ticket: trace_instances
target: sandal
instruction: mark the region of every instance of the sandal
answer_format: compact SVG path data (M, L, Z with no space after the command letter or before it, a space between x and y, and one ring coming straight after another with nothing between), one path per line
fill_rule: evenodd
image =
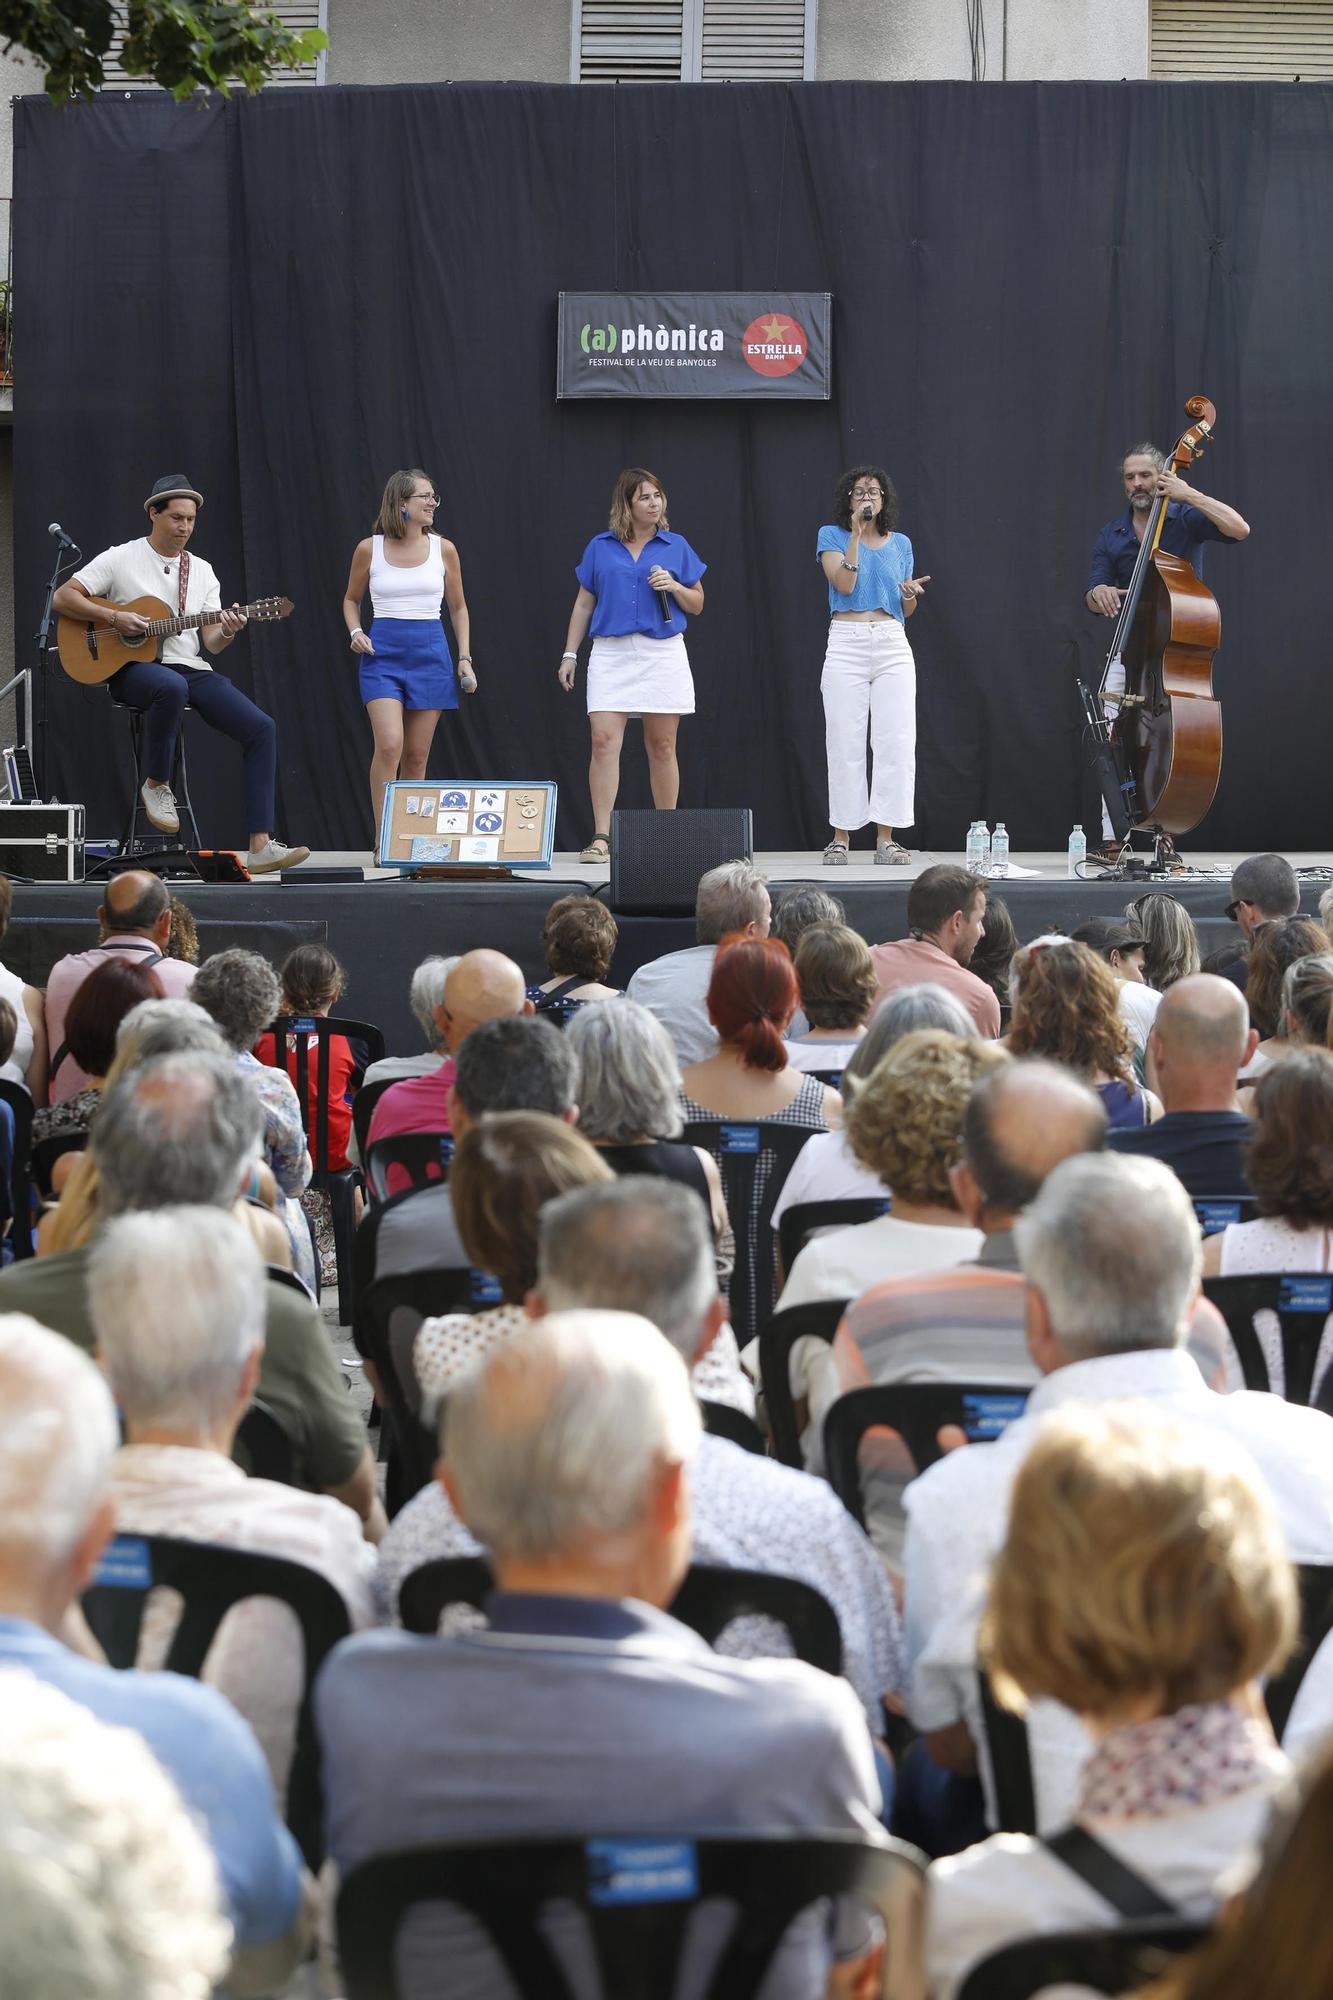
M905 865L910 863L910 853L896 840L877 843L875 861L879 865Z
M827 866L847 865L849 860L849 844L845 841L836 838L828 843L823 852L823 864Z
M579 859L581 863L594 865L610 863L610 842L608 834L594 834L589 844L580 852Z

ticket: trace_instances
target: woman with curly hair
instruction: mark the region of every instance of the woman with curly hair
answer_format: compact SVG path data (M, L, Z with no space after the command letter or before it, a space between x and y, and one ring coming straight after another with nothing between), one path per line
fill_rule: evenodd
M549 1014L558 1025L564 1025L584 1003L620 998L620 990L604 983L618 942L618 926L610 910L593 896L577 894L559 898L547 911L542 933L543 950L550 977L526 989L536 1013Z
M1037 939L1014 954L1010 982L1013 1010L1006 1046L1012 1056L1040 1056L1074 1070L1102 1096L1111 1130L1141 1126L1162 1115L1161 1103L1153 1093L1138 1086L1133 1079L1133 1042L1120 1012L1118 983L1109 965L1088 946L1057 935Z
M1247 1083L1252 1083L1287 1052L1288 1031L1282 1002L1283 982L1288 971L1303 959L1328 953L1333 947L1327 932L1315 920L1299 915L1269 920L1255 934L1250 953L1245 993L1252 1023L1261 1036L1260 1044L1241 1075Z
M816 1130L834 1127L841 1119L841 1102L836 1091L790 1065L784 1038L798 1003L798 988L789 952L776 940L731 933L719 943L706 998L707 1012L721 1044L715 1054L683 1069L681 1110L686 1121L725 1118L780 1122Z
M1177 898L1160 891L1150 891L1134 899L1126 907L1124 916L1144 940L1143 974L1147 984L1160 993L1181 979L1199 973L1202 964L1197 931L1187 909Z

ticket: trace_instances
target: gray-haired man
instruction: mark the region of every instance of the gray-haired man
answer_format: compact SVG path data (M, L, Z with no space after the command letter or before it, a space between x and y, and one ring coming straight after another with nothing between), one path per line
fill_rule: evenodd
M669 1031L682 1067L714 1054L718 1038L708 1017L705 1002L717 946L723 937L735 932L759 938L769 935L772 905L765 882L750 862L737 860L716 866L701 877L696 896L696 945L649 961L634 973L627 988L629 997L648 1008Z

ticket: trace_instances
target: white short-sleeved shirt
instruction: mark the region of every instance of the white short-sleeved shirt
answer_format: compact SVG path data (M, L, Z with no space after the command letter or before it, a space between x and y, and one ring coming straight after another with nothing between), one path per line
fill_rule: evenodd
M179 611L179 555L166 556L153 549L146 536L107 549L73 573L72 580L82 584L91 595L125 604L148 595L165 603L171 616ZM185 609L188 614L221 608L220 582L211 566L190 550ZM211 671L210 659L202 647L198 630L189 630L164 639L161 655L164 663Z

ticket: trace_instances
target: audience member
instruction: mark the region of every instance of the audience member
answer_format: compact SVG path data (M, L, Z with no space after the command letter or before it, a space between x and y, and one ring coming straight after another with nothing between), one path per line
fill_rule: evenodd
M1317 953L1296 960L1287 970L1283 979L1280 1011L1285 1024L1285 1046L1303 1045L1324 1048L1333 1047L1333 953Z
M98 907L99 941L96 947L58 960L49 974L45 998L45 1022L51 1066L50 1096L53 1103L76 1094L88 1081L75 1060L67 1055L57 1064L65 1045L65 1018L71 1000L80 983L110 956L126 957L156 972L165 995L184 998L190 991L196 975L191 965L165 956L171 922L169 893L159 877L140 870L127 870L114 877L107 885L104 903Z
M1298 915L1270 920L1255 933L1247 962L1248 970L1245 991L1252 1023L1260 1037L1259 1047L1248 1066L1249 1076L1255 1077L1283 1052L1287 1028L1282 1007L1282 986L1287 971L1304 958L1328 954L1333 946L1325 929L1311 919Z
M199 964L200 955L198 933L193 913L182 899L171 895L169 902L171 922L164 956L195 966Z
M115 1053L118 1029L125 1016L143 1001L165 997L158 974L129 959L113 957L106 959L82 981L73 994L65 1015L64 1046L86 1079L81 1090L33 1113L31 1137L34 1145L48 1139L85 1137L98 1107Z
M10 1226L13 1219L12 1183L16 1134L14 1108L7 1099L0 1097L0 1235L4 1238L0 1261L10 1261L14 1248L9 1236ZM14 1047L18 1025L15 1009L8 999L0 995L0 1067L7 1060ZM22 1226L28 1226L26 1216Z
M450 1394L442 1476L458 1514L489 1553L496 1580L488 1630L429 1640L397 1633L363 1634L338 1648L316 1686L331 1859L342 1875L371 1856L430 1841L641 1833L843 1832L873 1837L879 1801L869 1735L851 1688L794 1660L727 1660L665 1613L690 1562L689 1480L701 1429L683 1360L647 1321L629 1314L553 1314L507 1342ZM494 1955L457 1918L438 1910L409 1915L400 1943L400 1990L406 2000L437 1992L442 1962L463 1987L496 1974ZM770 1996L821 1993L828 1968L828 1924L814 1911L789 1928L765 1987ZM714 1914L695 1917L700 1951L718 1948Z
M1133 924L1110 918L1095 917L1086 921L1069 934L1074 941L1085 944L1108 964L1116 981L1119 1009L1134 1045L1136 1066L1141 1064L1161 997L1160 993L1147 984L1144 967L1146 940Z
M1057 1413L1039 1432L1014 1481L1006 1540L994 1566L980 1644L999 1700L1021 1712L1030 1700L1047 1698L1078 1714L1096 1745L1083 1771L1071 1816L1073 1828L1187 1921L1209 1922L1230 1876L1260 1832L1289 1768L1259 1707L1257 1680L1289 1655L1297 1634L1297 1589L1275 1511L1251 1461L1233 1443L1131 1404ZM927 1889L926 1956L933 2000L952 2000L973 1964L1017 1937L1102 1927L1115 1921L1104 1894L1058 1845L1006 1833L932 1866Z
M896 1603L866 1537L825 1484L709 1433L699 1443L691 1484L693 1558L698 1562L792 1576L821 1591L838 1615L844 1650L844 1672L860 1696L874 1734L882 1730L881 1698L900 1687L900 1635ZM725 1305L715 1284L700 1206L679 1184L636 1180L574 1190L547 1203L539 1223L539 1275L528 1305L535 1316L586 1309L640 1313L657 1327L690 1368L695 1394L709 1398L708 1361L725 1330ZM436 1558L485 1552L457 1517L439 1483L433 1483L397 1514L380 1549L380 1584L386 1611L396 1615L398 1590L410 1571ZM719 1634L718 1651L746 1657L789 1653L787 1634L769 1622L745 1619Z
M89 1292L99 1357L120 1411L126 1438L112 1466L110 1487L119 1532L189 1540L286 1558L324 1576L343 1596L354 1629L375 1623L371 1584L376 1559L351 1510L330 1498L246 1474L231 1458L239 1425L255 1395L265 1346L265 1273L257 1252L239 1222L210 1208L196 1206L122 1216L104 1230L89 1258ZM239 1604L223 1619L204 1676L223 1691L254 1729L283 1799L305 1676L301 1633L293 1612L270 1598ZM177 1621L160 1596L151 1601L140 1638L138 1665L162 1665Z
M1025 1290L1012 1229L1054 1167L1073 1154L1100 1150L1105 1143L1107 1117L1098 1096L1059 1066L1027 1058L984 1068L966 1100L961 1123L961 1157L948 1176L961 1218L984 1239L975 1259L883 1279L852 1300L839 1325L827 1370L815 1378L811 1411L811 1462L827 1411L836 1396L864 1385L914 1381L955 1381L1031 1387L1038 1378L1025 1338ZM902 1491L916 1470L903 1446L876 1441L864 1473L867 1519L874 1544L890 1573L901 1576L903 1563Z
M940 985L962 1002L983 1038L996 1039L1000 1031L1000 1004L993 989L968 968L974 951L984 935L988 892L985 881L955 864L933 864L912 881L908 890L907 921L910 935L907 939L874 947L871 954L881 998L902 988L929 982Z
M272 1172L283 1198L283 1217L288 1234L294 1268L313 1294L316 1288L314 1251L300 1197L311 1180L312 1162L307 1148L299 1098L287 1071L261 1064L252 1051L262 1034L280 1011L281 985L271 965L257 953L235 948L212 955L198 971L191 997L213 1017L263 1112L262 1156Z
M1244 1001L1232 983L1211 974L1199 973L1174 982L1163 996L1149 1040L1150 1056L1165 1115L1147 1125L1113 1132L1110 1142L1113 1151L1161 1160L1175 1172L1192 1198L1227 1196L1248 1193L1247 1153L1253 1129L1237 1098L1236 1077L1253 1052L1256 1041Z
M1333 1987L1333 1931L1328 1922L1327 1857L1333 1842L1333 1745L1326 1744L1288 1784L1273 1813L1257 1859L1258 1865L1238 1905L1234 1901L1208 1941L1195 1953L1172 1960L1168 1970L1143 1993L1142 2000L1253 2000L1260 1994L1282 1995L1282 2000L1324 2000Z
M842 902L814 884L800 883L783 891L772 907L769 935L785 945L794 960L801 936L812 926L826 924L846 925L846 913ZM788 1034L795 1040L803 1036L810 1025L799 1005Z
M865 1033L867 1020L877 996L877 985L868 947L858 933L844 925L820 925L807 928L799 942L793 965L806 1025L799 1034L789 1029L786 1045L788 1063L804 1071L841 1071Z
M1295 915L1300 909L1300 888L1294 869L1283 856L1269 853L1247 858L1233 870L1231 880L1232 901L1226 907L1226 915L1237 924L1247 952L1265 925L1278 919ZM1248 956L1243 956L1221 973L1245 992L1247 988Z
M1198 935L1188 911L1178 899L1161 890L1151 890L1137 897L1126 906L1125 917L1144 940L1143 970L1146 983L1162 994L1179 980L1196 975L1201 969Z
M1133 1079L1131 1037L1119 1010L1119 990L1110 967L1085 945L1059 937L1046 937L1024 947L1015 955L1011 975L1012 1018L1005 1044L1013 1055L1038 1055L1071 1069L1096 1089L1106 1107L1110 1130L1142 1125L1161 1115L1161 1104L1153 1093L1139 1087Z
M902 1037L920 1029L935 1028L965 1039L977 1036L974 1022L958 1000L939 986L930 984L901 988L880 1006L843 1072L839 1087L844 1106L844 1122L837 1130L814 1134L803 1146L782 1187L773 1210L772 1227L777 1232L784 1212L794 1206L820 1202L884 1197L889 1192L872 1169L862 1164L850 1147L845 1124L845 1108L854 1089L873 1072L884 1055Z
M732 861L707 871L700 879L696 899L696 945L649 961L633 974L626 989L629 998L647 1007L668 1029L681 1067L701 1061L717 1050L718 1036L706 1006L717 948L725 937L738 933L757 940L769 935L772 908L766 884L749 861Z
M718 1038L716 1052L682 1070L681 1108L687 1121L732 1118L780 1123L816 1130L838 1124L842 1103L833 1089L789 1065L784 1038L799 997L794 973L787 949L773 940L742 935L725 938L717 949L707 993L708 1014Z
M407 1078L432 1075L441 1069L449 1056L437 1014L443 1004L445 982L449 973L458 962L458 956L429 956L416 967L409 987L409 1004L427 1045L422 1053L412 1056L384 1056L369 1065L362 1080L363 1090ZM348 1160L359 1167L362 1163L354 1125L347 1144Z
M90 1155L97 1169L98 1224L122 1214L188 1204L228 1210L250 1177L261 1134L261 1107L232 1057L193 1053L156 1059L129 1073L105 1095L91 1138ZM274 1278L266 1284L267 1334L258 1390L290 1438L298 1473L304 1481L351 1506L365 1523L370 1540L382 1532L383 1514L376 1496L374 1468L362 1424L343 1383L323 1322L312 1302ZM0 1270L0 1312L23 1310L91 1354L97 1341L91 1315L89 1250L86 1245Z
M392 1084L376 1102L369 1129L369 1144L387 1137L418 1131L450 1132L448 1098L454 1079L454 1061L468 1036L478 1027L491 1021L534 1013L532 1002L526 997L522 970L504 954L486 948L467 952L454 963L445 980L444 996L437 1011L437 1022L450 1058L439 1069Z
M449 1178L455 1221L469 1265L496 1278L503 1302L475 1313L453 1312L423 1320L414 1341L413 1360L424 1422L433 1423L440 1403L490 1350L527 1326L525 1300L536 1279L538 1217L545 1202L569 1189L615 1179L610 1169L570 1122L530 1111L488 1112L458 1141Z
M1019 942L1008 906L1004 899L988 893L985 917L985 930L968 963L970 971L993 991L1001 1008L1002 1020L1007 1014L1009 1003L1009 975L1012 959Z
M527 996L538 1013L550 1013L559 1022L571 1019L586 1002L620 998L620 990L604 983L618 942L618 927L611 911L594 897L580 894L562 897L550 906L544 921L542 939L544 957L550 977L528 989Z
M346 990L346 972L334 954L324 944L312 941L296 946L281 967L280 1014L298 1018L327 1018ZM352 1122L352 1102L366 1072L369 1052L362 1040L336 1034L329 1041L328 1108L328 1167L338 1172L347 1166ZM266 1067L284 1067L296 1088L297 1056L294 1033L286 1035L285 1065L279 1065L274 1035L267 1031L258 1038L254 1053ZM318 1036L306 1033L308 1089L307 1131L315 1132L318 1113Z
M1214 1394L1183 1346L1199 1283L1199 1228L1183 1187L1162 1163L1104 1154L1071 1158L1052 1172L1014 1229L1027 1286L1028 1338L1042 1380L1029 1399L1026 1414L991 1445L954 1451L923 1473L906 1491L906 1635L912 1679L909 1711L937 1762L956 1772L975 1771L982 1732L976 1674L978 1609L973 1585L1004 1536L1009 1489L1047 1414L1070 1405L1118 1402L1129 1396L1247 1447L1274 1496L1291 1560L1307 1564L1333 1561L1333 1419L1265 1393ZM1088 1740L1065 1710L1042 1704L1028 1718L1040 1831L1068 1821ZM1302 1688L1285 1737L1287 1751L1333 1719L1333 1698L1322 1652Z
M1259 1212L1254 1220L1230 1224L1205 1240L1203 1251L1204 1275L1226 1277L1275 1272L1325 1273L1333 1269L1333 1054L1317 1048L1297 1048L1262 1077L1254 1091L1256 1117L1247 1153L1248 1182ZM1281 1344L1274 1313L1261 1312L1255 1321L1276 1394L1284 1394L1285 1379ZM1318 1347L1312 1393L1316 1392L1333 1350L1333 1322L1330 1318Z
M677 1180L692 1188L708 1208L718 1248L720 1288L724 1289L734 1258L734 1244L717 1162L705 1149L681 1143L680 1073L671 1040L661 1022L645 1008L626 998L614 1009L594 1008L573 1019L566 1035L577 1066L578 1127L617 1175L651 1174Z
M232 1936L213 1854L184 1804L179 1790L135 1730L107 1725L80 1703L17 1667L0 1667L0 1934L5 1939L0 1991L30 2000L208 2000L227 1973Z
M0 1666L20 1667L69 1696L104 1722L131 1728L145 1740L208 1835L226 1896L238 1949L238 1985L247 1991L269 1991L294 1969L306 1942L300 1855L277 1815L269 1773L251 1731L216 1691L178 1674L117 1671L88 1659L62 1641L79 1596L94 1574L115 1521L107 1483L119 1436L113 1398L95 1365L69 1342L19 1314L0 1318ZM5 1924L7 1971L11 1939Z
M0 998L6 999L14 1010L16 1021L15 1041L9 1055L0 1067L0 1076L23 1086L38 1106L46 1102L48 1055L45 996L41 990L25 983L7 966L0 964ZM7 935L12 911L13 885L8 876L0 876L0 943Z

